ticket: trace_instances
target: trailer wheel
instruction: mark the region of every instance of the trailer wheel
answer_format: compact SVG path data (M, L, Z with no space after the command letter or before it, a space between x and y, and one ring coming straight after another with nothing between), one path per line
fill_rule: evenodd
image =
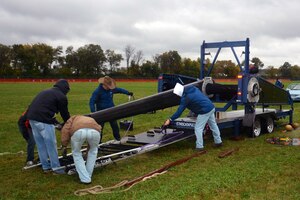
M253 124L252 128L250 128L250 136L252 137L256 137L260 136L260 135L262 131L261 125L261 121L260 118L256 118Z
M272 133L274 130L274 121L272 117L268 117L265 122L264 124L264 128L266 133Z

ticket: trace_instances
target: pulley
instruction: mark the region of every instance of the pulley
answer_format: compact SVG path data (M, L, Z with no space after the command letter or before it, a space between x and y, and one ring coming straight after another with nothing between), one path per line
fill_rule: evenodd
M250 78L250 79L248 83L247 92L248 92L247 94L247 98L248 102L250 102L255 103L259 101L260 86L259 85L258 80L254 77Z

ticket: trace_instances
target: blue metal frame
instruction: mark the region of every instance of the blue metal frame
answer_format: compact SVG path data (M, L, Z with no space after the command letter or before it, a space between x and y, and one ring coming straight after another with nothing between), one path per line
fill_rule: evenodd
M250 41L248 37L245 41L228 41L220 42L206 43L204 40L202 45L201 46L201 50L200 54L201 58L200 65L201 66L200 73L200 79L203 79L205 77L209 77L213 69L222 48L230 48L240 68L240 72L238 80L238 89L237 94L236 101L232 100L226 104L223 108L216 108L217 111L226 111L231 105L233 109L237 109L237 104L248 104L247 97L247 86L250 79L253 75L250 75L249 70L249 64L250 50L249 52L250 46ZM208 70L206 74L205 72L205 56L211 54L205 50L209 49L214 49L218 48L216 55L215 55L211 64L208 68ZM244 66L241 65L242 62L239 59L236 53L235 48L237 47L244 47Z
M222 42L206 43L204 40L201 46L200 58L201 58L200 80L211 75L210 74L212 70L220 52L222 48L229 48L231 49L238 64L242 73L248 74L249 72L249 60L250 50L249 52L250 45L250 41L248 37L245 41L226 41ZM212 63L208 70L207 74L205 74L205 57L206 55L210 55L210 53L205 51L207 49L211 49L214 48L218 48L216 55L215 55ZM244 68L243 68L234 48L236 47L245 47L244 53L245 57L245 64Z
M256 103L248 102L247 96L248 92L248 88L249 80L255 75L251 73L249 68L250 46L250 41L248 37L245 41L229 41L209 43L204 42L201 46L200 59L201 57L200 70L200 79L204 79L205 77L209 77L217 60L219 54L222 48L230 48L240 68L240 72L237 78L238 86L237 95L227 102L225 106L221 108L216 108L216 111L227 111L232 105L232 110L237 110L238 105L244 105L245 114L251 114L255 115L255 107ZM232 120L219 122L218 125L220 129L227 128L234 128L234 134L235 136L239 135L239 130L243 121L243 118L240 118ZM194 129L194 122L187 120L176 120L171 122L171 127L173 128L186 129L190 130ZM217 51L210 66L208 66L208 70L205 74L205 56L211 54L205 50L212 48L217 48ZM290 119L289 122L292 123L293 105L291 105L292 109L288 111L277 112L276 115L277 118L283 118L289 115ZM234 48L237 47L244 47L244 66L242 66ZM262 116L262 114L259 115Z

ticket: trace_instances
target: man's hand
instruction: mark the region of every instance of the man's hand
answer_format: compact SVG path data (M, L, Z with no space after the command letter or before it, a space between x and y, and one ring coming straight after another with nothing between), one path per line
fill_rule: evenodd
M169 119L168 119L164 122L163 126L168 126L170 124L171 120Z
M63 126L64 125L59 123L54 125L57 130L61 131L61 130Z

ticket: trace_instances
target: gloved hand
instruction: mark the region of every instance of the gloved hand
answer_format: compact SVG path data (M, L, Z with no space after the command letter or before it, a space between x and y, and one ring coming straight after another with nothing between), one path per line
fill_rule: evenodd
M62 150L62 154L63 158L66 158L67 156L67 147L64 147L63 145Z
M61 131L61 130L63 126L63 124L58 123L54 125L57 130Z
M129 94L129 96L133 96L133 92L129 92L128 96Z

